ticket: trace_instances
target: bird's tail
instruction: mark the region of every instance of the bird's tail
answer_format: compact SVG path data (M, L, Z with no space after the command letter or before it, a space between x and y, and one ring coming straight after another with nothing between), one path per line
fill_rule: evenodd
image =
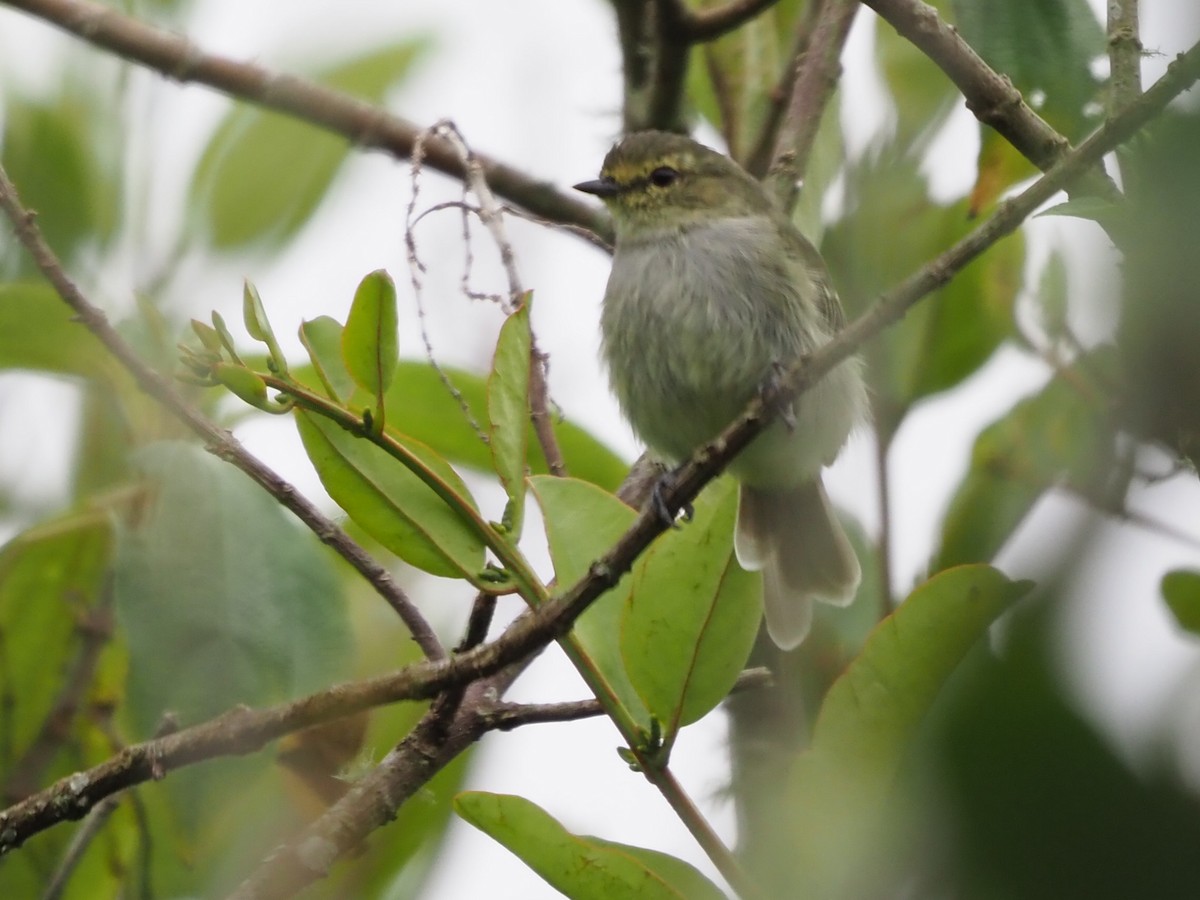
M814 599L843 607L852 601L861 578L861 569L851 545L832 508L819 476L816 480L788 489L757 489L742 485L735 541L738 562L747 570L763 572L766 626L773 641L784 650L794 648L809 634Z

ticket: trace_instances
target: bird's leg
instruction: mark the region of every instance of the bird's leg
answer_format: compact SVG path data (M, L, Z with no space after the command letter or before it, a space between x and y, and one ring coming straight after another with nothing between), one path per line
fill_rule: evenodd
M789 367L778 361L773 361L769 367L766 376L760 384L758 391L760 397L767 407L776 411L780 419L790 433L794 431L797 423L795 413L794 405L790 397L785 400L782 394L785 384L785 376Z
M676 514L667 503L664 494L674 486L681 466L663 473L656 481L650 493L649 504L661 521L673 528L679 528L676 518ZM694 513L694 509L691 503L687 502L680 505L679 509L685 521L691 521Z

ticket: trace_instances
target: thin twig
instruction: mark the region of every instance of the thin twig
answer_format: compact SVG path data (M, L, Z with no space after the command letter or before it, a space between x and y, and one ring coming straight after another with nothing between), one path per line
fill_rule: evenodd
M1140 37L1138 0L1107 0L1107 49L1110 66L1110 74L1107 96L1107 114L1111 117L1136 100L1142 91L1141 66L1143 47ZM1123 188L1127 196L1137 193L1134 175L1136 168L1125 164L1124 154L1118 152L1117 157Z
M489 729L507 731L528 725L576 721L605 715L603 707L594 699L542 704L531 704L500 702L480 712ZM761 667L742 671L731 690L731 694L768 687L774 685L774 677L769 669Z
M804 53L799 62L787 111L774 146L769 174L775 196L781 201L784 209L791 210L798 198L801 184L822 118L839 80L840 72L840 56L859 6L858 0L826 0L817 16Z
M109 818L119 805L118 798L108 798L90 811L72 838L64 852L58 866L41 896L43 900L58 900L66 890L71 876L90 844L98 835Z
M352 96L293 75L278 73L256 64L240 62L208 53L182 35L151 26L91 0L2 0L5 5L25 11L96 46L154 70L175 81L206 85L231 96L295 117L342 135L361 148L383 150L398 158L408 158L421 129L416 124ZM594 208L557 189L553 184L533 177L491 157L477 157L494 192L548 220L573 224L610 239L612 230L606 217ZM461 160L449 142L439 139L428 142L427 157L430 167L461 180L467 175Z

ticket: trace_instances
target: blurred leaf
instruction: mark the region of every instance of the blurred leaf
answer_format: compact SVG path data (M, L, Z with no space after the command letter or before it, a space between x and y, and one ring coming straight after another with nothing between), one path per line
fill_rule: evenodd
M224 251L256 242L280 243L307 221L321 201L350 150L347 140L290 116L240 104L229 113L209 143L193 177L189 206L197 211L212 243ZM416 38L384 47L317 74L314 80L372 103L380 103L389 88L406 76L429 42Z
M407 563L437 576L467 579L479 587L479 575L484 563L484 546L480 538L445 500L398 460L368 440L355 437L330 420L297 408L294 414L304 446L330 496L370 535ZM453 492L461 503L477 508L468 488L450 466L426 446L389 430L388 434L407 449Z
M1057 249L1052 251L1040 278L1037 297L1040 322L1045 334L1052 340L1059 340L1067 334L1068 328L1067 316L1068 310L1068 273L1065 260L1061 252Z
M530 415L530 399L529 392L532 338L529 322L532 294L526 294L520 307L508 317L500 332L495 352L492 371L488 383L488 408L490 424L489 443L495 469L510 500L505 520L514 534L520 535L523 516L526 462L529 452L528 439Z
M536 475L530 479L530 486L542 511L558 591L566 590L586 574L592 562L604 554L635 521L637 513L614 496L588 483L569 478ZM613 692L634 720L648 731L650 724L649 716L626 671L621 651L621 623L623 611L634 580L626 576L612 589L600 597L576 621L572 632Z
M877 18L875 32L876 61L891 97L896 130L895 142L905 155L920 156L951 111L959 95L953 84L930 59L882 18ZM940 0L930 5L944 16L950 0Z
M1091 64L1105 52L1105 34L1088 0L1030 0L1006 3L989 0L953 0L956 24L963 37L991 67L1009 78L1027 101L1053 128L1073 141L1091 128L1101 112L1096 102L1100 82L1092 73ZM971 209L978 214L1007 188L1035 171L1008 143L989 127L981 125L982 145Z
M452 462L488 473L494 471L490 447L467 419L468 412L485 435L489 426L487 415L487 384L483 377L463 370L442 367L440 371L426 362L401 361L386 399L386 416L389 427L422 442ZM618 487L629 468L628 463L579 426L554 417L554 431L569 471L573 476L612 491ZM530 449L527 465L534 474L547 473L546 463L530 433L526 440ZM303 383L320 390L323 384L316 375L294 367L291 374ZM342 364L317 348L326 375L331 377ZM351 408L362 408L370 401L361 394L350 401ZM329 319L330 336L338 324Z
M573 900L712 900L723 900L723 893L691 865L669 855L646 849L573 834L538 806L523 797L468 791L455 798L455 809L461 817L508 848L554 888Z
M83 324L76 320L72 311L49 285L31 280L0 284L0 369L26 369L66 375L97 376L113 370L108 352Z
M1200 572L1192 570L1175 570L1164 574L1161 583L1161 591L1167 605L1180 627L1193 633L1200 634Z
M115 584L118 620L130 647L130 704L140 735L150 735L164 711L173 710L190 723L218 713L239 702L255 704L278 700L317 688L341 672L349 647L344 611L333 573L313 536L297 528L280 507L243 474L190 445L165 443L142 449L138 462L151 482L146 511L121 537Z
M1080 196L1062 202L1037 213L1033 218L1059 216L1080 218L1100 222L1107 221L1110 217L1119 212L1120 207L1112 201L1104 198L1092 196Z
M45 720L63 684L60 678L79 645L79 626L84 612L98 597L110 566L113 547L112 524L104 512L85 511L71 513L25 530L0 548L0 701L3 705L4 734L0 741L0 767L23 754ZM9 772L0 771L0 785L6 785Z
M1104 395L1090 385L1090 370L1101 358L1094 355L1051 381L1039 394L1019 402L1009 413L985 429L975 441L969 471L955 493L943 522L941 544L932 564L934 571L965 563L991 560L1044 491L1064 478L1086 491L1098 484L1106 472L1112 441Z
M1016 616L1001 655L974 657L955 681L931 731L934 742L924 761L924 797L934 799L933 820L913 830L925 834L925 845L907 858L925 858L929 892L909 874L914 896L1017 898L1024 900L1126 900L1133 897L1186 899L1200 895L1200 858L1192 851L1200 841L1200 825L1194 785L1183 784L1174 760L1150 752L1132 768L1126 754L1115 750L1112 737L1101 733L1071 705L1058 652L1062 636L1050 628L1056 597L1030 615ZM1148 748L1162 745L1179 720L1169 715L1139 735Z
M886 330L868 349L871 365L869 373L879 426L893 429L906 410L919 399L957 385L986 362L998 345L1013 332L1012 309L1023 278L1024 238L1018 233L999 243L956 275L945 287L911 310L897 326ZM828 230L823 251L850 315L860 314L885 290L907 277L968 232L970 225L965 202L938 206L929 197L915 160L895 156L887 149L875 158L865 160L850 172L849 208L845 216ZM862 247L873 248L865 257Z
M106 108L90 89L78 90L71 86L51 102L42 103L10 94L5 98L0 160L19 192L24 205L37 213L39 228L58 257L68 261L86 241L102 246L111 235L117 218L120 166L112 165L105 152L115 133L99 110ZM33 272L33 264L19 248L20 271ZM15 248L15 242L5 242Z
M321 316L313 320L303 322L300 328L300 339L307 351L313 367L329 398L339 403L347 402L355 390L354 380L346 369L341 353L343 326L331 317Z
M357 385L373 397L381 399L392 382L398 362L398 319L395 286L389 274L383 270L377 270L364 277L357 288L341 338L342 357L346 369Z
M981 125L982 130L980 148L977 159L977 176L969 197L967 212L969 217L974 218L981 215L998 200L1006 189L1037 174L1037 168L997 132Z
M747 660L759 628L762 612L761 578L740 568L733 556L733 534L737 511L738 486L730 479L720 479L703 492L696 503L692 522L663 535L640 560L620 624L620 649L630 681L664 732L664 741L669 745L678 729L700 719L727 696Z
M991 623L1031 588L1028 582L1013 583L998 571L986 566L965 566L941 573L916 589L870 636L862 651L828 693L817 718L810 749L797 760L787 789L793 812L790 835L794 852L785 863L796 876L796 896L857 896L862 848L872 846L885 820L885 810L898 771L928 711L952 673Z

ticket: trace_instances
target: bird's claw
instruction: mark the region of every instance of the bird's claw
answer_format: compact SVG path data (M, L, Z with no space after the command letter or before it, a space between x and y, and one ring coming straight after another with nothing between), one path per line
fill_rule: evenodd
M649 502L656 515L663 523L672 528L679 528L676 518L676 512L671 509L664 496L664 492L674 486L676 481L676 473L671 470L661 475L652 489ZM678 510L682 515L685 521L691 521L694 513L694 508L690 502L685 502L679 506Z
M759 395L767 406L775 410L780 420L789 432L794 431L797 425L794 405L790 398L785 398L779 395L783 389L787 367L780 362L776 361L771 363L766 376L759 388Z

